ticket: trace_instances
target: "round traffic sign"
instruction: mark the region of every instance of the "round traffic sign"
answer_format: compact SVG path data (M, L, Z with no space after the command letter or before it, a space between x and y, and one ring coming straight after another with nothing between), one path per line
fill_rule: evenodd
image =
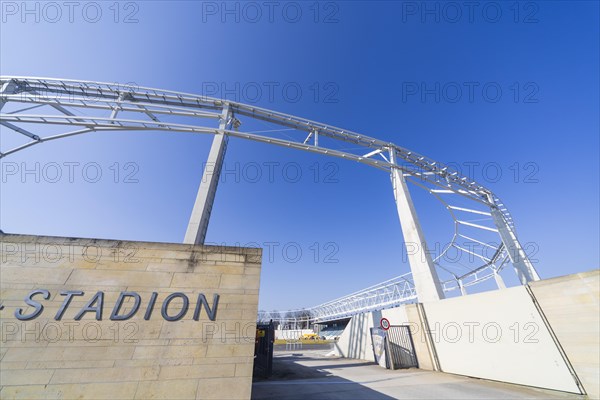
M390 327L390 323L388 319L386 318L381 318L380 323L381 328L385 330L388 330Z

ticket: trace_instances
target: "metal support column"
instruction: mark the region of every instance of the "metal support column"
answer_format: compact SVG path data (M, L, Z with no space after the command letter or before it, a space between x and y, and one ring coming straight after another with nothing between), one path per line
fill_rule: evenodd
M427 246L424 235L421 228L402 170L398 168L392 168L391 173L391 177L396 204L405 243L417 246L416 250L407 248L407 252L412 275L416 290L417 296L420 302L433 301L439 300L444 298L444 294L438 278L432 258ZM390 149L390 162L395 165L396 159L395 149Z
M462 281L459 278L458 283L460 290L462 296L466 296L467 294L466 288L465 287Z
M493 272L495 281L498 287L498 289L505 289L506 287L506 286L502 278L499 273L495 270Z
M490 207L492 217L497 228L502 241L507 250L510 259L522 285L532 281L541 280L537 272L528 258L523 248L519 242L514 232L506 221L503 215L497 206ZM494 201L490 197L490 201Z
M227 145L228 137L222 133L217 133L214 138L204 170L202 179L191 216L188 225L184 240L184 244L204 244L211 213L221 172ZM219 130L226 130L231 119L230 104L226 104L223 109L220 120Z

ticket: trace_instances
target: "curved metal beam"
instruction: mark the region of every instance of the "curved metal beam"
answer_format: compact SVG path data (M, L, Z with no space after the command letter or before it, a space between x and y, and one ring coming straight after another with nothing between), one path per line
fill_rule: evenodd
M236 102L191 94L158 89L87 81L30 77L2 76L0 80L0 111L8 104L21 105L0 115L0 125L30 141L0 153L0 158L44 142L92 132L109 131L151 131L184 132L228 136L332 156L357 162L389 172L400 170L403 177L433 194L449 211L454 221L455 228L452 240L434 262L440 269L451 273L451 279L441 282L444 292L472 285L495 276L503 267L508 256L523 282L539 279L516 237L512 218L499 199L487 188L446 165L394 144L340 128L303 118ZM467 268L467 273L452 272L450 267L442 265L442 257L450 248L465 249L457 244L460 229L470 225L498 232L501 240L495 248L494 256L482 265ZM493 226L483 226L458 219L454 211L471 211L483 213L472 208L456 207L441 197L446 194L457 195L462 199L486 208L493 217ZM279 129L252 132L236 129L242 117L270 124ZM47 136L30 128L49 125L64 126L67 132ZM229 109L236 122L231 129L223 129L218 123L225 108ZM277 133L293 130L298 138L282 139ZM352 144L355 148L350 150L335 147L340 142Z

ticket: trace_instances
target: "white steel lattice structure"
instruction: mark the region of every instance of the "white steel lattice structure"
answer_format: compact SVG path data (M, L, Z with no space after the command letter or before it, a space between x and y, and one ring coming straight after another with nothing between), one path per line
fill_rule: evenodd
M20 137L22 141L9 148L0 147L0 158L45 142L93 132L122 131L150 131L183 132L214 135L212 146L185 237L184 243L204 244L221 168L229 138L239 138L301 150L358 162L384 171L390 174L410 265L411 273L357 293L311 309L317 319L324 319L392 305L413 300L428 301L443 298L445 292L458 290L464 295L468 287L494 277L499 288L505 287L499 274L507 265L512 264L522 284L540 279L517 238L512 217L497 196L490 190L448 166L394 144L357 133L306 119L232 101L179 92L95 82L59 79L0 76L0 132L4 138L10 135ZM408 188L408 183L427 190L447 209L454 223L454 235L435 255L428 248ZM273 128L259 131L243 130L245 121L259 121ZM449 261L447 255L451 252L468 255L468 265L463 262ZM46 131L49 126L55 130L50 135Z
M417 299L417 294L414 285L410 280L410 274L406 274L322 304L315 307L300 310L263 312L259 313L258 320L267 322L271 320L283 323L292 321L301 323L307 320L311 323L321 323L343 319L361 313L391 308Z

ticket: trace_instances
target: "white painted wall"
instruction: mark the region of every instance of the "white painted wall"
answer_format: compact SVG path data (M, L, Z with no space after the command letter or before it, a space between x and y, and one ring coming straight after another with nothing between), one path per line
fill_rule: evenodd
M519 287L476 294L423 304L441 368L445 372L569 392L580 393L574 379L525 287Z
M476 294L421 304L431 332L427 332L418 305L408 305L380 312L363 314L353 317L336 345L337 354L346 357L374 361L370 333L370 328L378 325L382 316L388 318L392 324L410 324L420 369L436 369L436 358L443 372L576 393L581 393L568 366L526 287L519 287ZM598 398L598 378L600 370L599 316L600 270L530 283L531 289L567 357L590 397Z

